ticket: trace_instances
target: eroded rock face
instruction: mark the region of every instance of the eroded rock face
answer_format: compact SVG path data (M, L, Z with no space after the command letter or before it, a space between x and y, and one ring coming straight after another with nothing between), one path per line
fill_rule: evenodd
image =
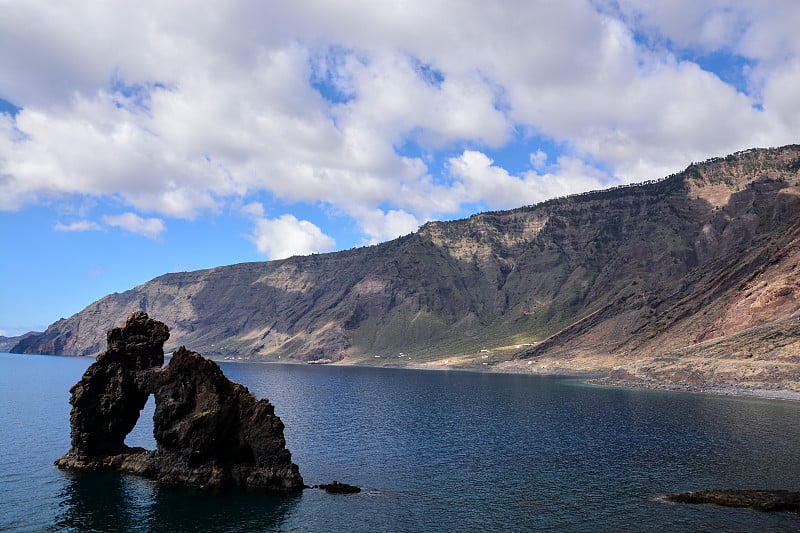
M132 431L149 396L149 386L154 371L164 364L163 344L169 337L168 328L163 323L150 319L145 313L137 312L129 316L124 327L111 329L107 335L108 348L85 373L81 380L71 388L71 453L81 459L124 452L127 448L124 443L125 437Z
M303 480L285 445L283 424L268 401L255 399L248 389L227 379L215 363L181 347L174 355L168 366L163 368L163 344L169 336L168 328L162 323L151 319L143 312L130 314L124 327L111 329L108 334L108 348L86 372L79 383L72 387L71 438L72 446L69 452L55 462L61 468L84 470L113 469L145 476L164 482L215 489L237 487L294 492L302 490ZM150 394L155 394L154 435L158 447L152 451L127 447L123 440L133 428Z
M160 373L155 392L154 436L158 445L157 452L160 458L168 458L160 467L160 479L174 483L210 486L229 485L291 491L302 489L303 483L296 465L292 464L290 452L286 449L282 421L275 415L273 406L267 400L256 400L246 387L232 382L225 377L216 363L182 347L173 354L169 365Z

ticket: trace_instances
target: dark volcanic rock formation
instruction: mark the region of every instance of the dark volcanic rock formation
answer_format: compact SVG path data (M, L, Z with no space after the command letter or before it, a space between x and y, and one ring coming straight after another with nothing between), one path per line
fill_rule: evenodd
M776 511L800 511L800 492L759 490L707 490L703 491L668 495L665 500L678 503L699 504L713 504L730 507L746 507L765 512Z
M312 486L311 488L321 489L331 494L352 494L361 492L360 487L338 482L335 479L332 483L328 484L321 484Z
M215 489L237 487L294 492L302 490L303 480L285 445L283 424L268 401L255 399L246 388L227 379L215 363L181 347L175 354L167 367L161 368L164 360L163 345L170 333L163 323L150 319L143 311L130 314L124 327L111 329L108 334L108 348L86 372L79 383L72 387L71 438L72 446L69 452L55 462L61 468L84 470L110 469L133 473L168 483ZM158 448L152 451L127 447L123 441L135 425L150 393L155 394L154 434Z
M72 409L70 418L71 426L71 454L78 460L100 456L117 454L126 451L125 438L133 429L149 396L149 383L153 377L153 371L164 364L163 344L169 337L168 329L164 324L148 318L146 314L139 312L130 315L124 328L112 328L107 335L108 348L86 372L80 381L70 389Z
M169 365L160 374L155 392L154 436L158 445L157 451L160 456L159 479L174 483L211 486L233 485L291 491L300 490L303 484L296 465L292 464L290 452L286 449L283 435L284 425L268 401L255 399L248 389L227 379L216 363L182 347L173 354Z

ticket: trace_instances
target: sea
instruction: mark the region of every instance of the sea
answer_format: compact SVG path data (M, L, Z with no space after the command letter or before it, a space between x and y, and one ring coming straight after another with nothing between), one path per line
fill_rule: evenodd
M589 386L578 379L524 375L312 365L221 362L224 374L272 403L285 424L286 443L307 484L342 482L362 486L362 493L336 496L312 488L296 496L243 492L215 493L161 485L135 476L110 473L74 473L57 470L52 462L69 449L69 390L93 360L86 358L0 354L0 531L143 532L232 532L611 531L754 531L800 531L800 513L764 513L748 509L665 503L664 494L713 488L754 488L800 490L800 402ZM151 400L126 443L153 449Z

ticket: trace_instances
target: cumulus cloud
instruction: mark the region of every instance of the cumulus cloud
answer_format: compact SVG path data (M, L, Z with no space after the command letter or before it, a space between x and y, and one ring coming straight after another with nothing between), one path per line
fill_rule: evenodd
M535 170L526 171L519 176L515 176L499 166L494 165L494 161L482 152L468 150L463 152L460 156L449 159L449 172L459 180L454 187L464 202L484 202L490 209L503 209L541 202L546 199L607 186L610 178L602 172L589 166L575 158L561 157L551 172L540 174ZM539 152L534 160L537 164L546 158L546 154Z
M767 0L756 3L746 0L708 0L701 2L690 0L675 0L668 2L653 2L646 0L594 0L608 13L618 16L629 25L655 41L664 44L671 43L681 48L705 52L719 51L739 53L748 58L768 62L781 61L800 52L800 35L794 30L800 22L800 13L794 0Z
M54 229L57 231L75 232L94 231L102 231L103 228L97 223L89 220L80 220L69 224L59 223L55 224Z
M144 236L151 239L157 240L166 229L164 222L160 219L156 218L143 218L133 213L128 212L118 215L108 215L102 217L103 223L110 226L120 228L132 233Z
M538 149L536 153L529 154L529 159L530 163L533 167L538 169L543 167L546 163L548 155L542 150Z
M500 145L510 137L511 125L505 115L495 107L496 95L493 87L475 72L447 74L434 72L430 67L401 52L375 54L367 61L343 61L344 76L355 89L355 99L348 105L337 108L338 123L345 127L377 133L384 139L400 144L408 136L432 149L460 140L467 140L493 146Z
M262 205L258 203L250 203L242 211L256 221L253 233L247 237L256 245L259 252L266 255L271 259L281 259L296 255L305 255L333 251L336 245L335 240L322 232L318 226L306 220L298 220L294 215L285 214L275 218L264 218Z
M797 142L798 137L797 133L800 129L800 100L797 96L797 89L800 85L800 54L794 61L785 64L776 70L764 86L764 106L766 110L782 117L788 127L784 131L782 136L777 136L780 140L777 144L781 142Z
M366 243L373 244L411 233L417 230L420 225L420 221L416 216L401 209L394 209L386 211L379 209L365 209L359 210L351 211L351 215L358 221L359 225L367 236Z
M0 114L0 209L11 210L42 202L71 202L84 197L113 198L132 212L103 222L156 239L165 229L161 218L141 218L142 213L185 219L232 209L264 193L284 205L321 205L353 218L367 243L405 233L430 218L459 212L470 202L506 207L612 183L656 178L685 167L689 162L749 147L796 142L800 128L800 102L792 92L800 80L800 8L794 0L769 0L770 8L745 0L650 2L643 0L584 0L544 3L492 3L473 0L392 3L299 1L286 3L211 2L201 10L183 2L146 0L137 4L30 1L6 5L0 21L0 96L22 109L16 115ZM332 241L316 225L286 215L269 220L262 215L252 236L260 251L271 256L329 249ZM529 171L513 174L492 160L491 151L537 136L560 148L559 155L531 148ZM695 62L696 57L716 53L736 57L747 87L735 86ZM261 244L283 232L299 236L299 247Z

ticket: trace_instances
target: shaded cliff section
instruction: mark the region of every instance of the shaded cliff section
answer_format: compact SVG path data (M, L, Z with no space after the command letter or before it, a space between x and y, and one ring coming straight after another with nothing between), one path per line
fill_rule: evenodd
M42 332L31 331L26 333L22 335L9 337L4 336L0 336L0 352L8 352L11 350L21 342L25 341L28 337L41 335Z
M273 360L431 364L461 353L478 365L507 359L524 363L541 359L571 361L580 356L599 369L660 374L658 379L684 379L681 362L702 356L756 360L777 357L779 367L791 370L791 352L797 353L798 283L800 203L800 145L769 149L754 149L692 165L684 171L661 180L556 199L508 211L483 213L458 221L428 223L413 234L376 246L269 262L239 264L200 271L167 274L121 294L112 294L16 345L15 352L91 355L101 352L104 332L133 308L160 316L170 325L173 345L188 344L210 356ZM720 380L737 377L720 368ZM741 377L741 365L730 371Z
M140 311L131 314L123 327L112 328L107 335L108 347L87 370L79 382L71 388L71 449L55 462L58 467L73 470L112 470L136 474L165 483L209 489L245 488L285 492L300 492L303 488L303 480L285 445L283 424L268 401L255 399L246 388L227 379L215 363L182 347L174 353L168 365L164 367L163 343L170 337L167 326ZM155 450L127 447L124 439L133 429L150 394L155 396L154 435L157 445Z

